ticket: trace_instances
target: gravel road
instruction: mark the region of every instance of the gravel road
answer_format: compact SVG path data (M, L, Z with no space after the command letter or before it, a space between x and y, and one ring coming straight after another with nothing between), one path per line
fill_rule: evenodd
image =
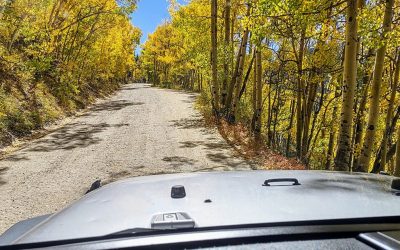
M82 196L91 184L99 178L105 183L132 176L181 172L250 169L249 163L234 155L234 151L222 138L216 129L204 128L201 116L192 106L197 95L177 91L154 88L147 84L130 84L125 86L115 95L109 99L100 101L81 116L73 119L66 125L39 139L29 142L21 149L11 154L0 162L0 234L10 226L20 220L43 214L55 212Z

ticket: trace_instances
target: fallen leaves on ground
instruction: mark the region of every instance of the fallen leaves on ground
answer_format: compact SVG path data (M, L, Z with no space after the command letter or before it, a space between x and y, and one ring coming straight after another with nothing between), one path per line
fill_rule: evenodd
M259 169L280 170L302 170L306 169L304 165L294 158L288 158L266 147L265 143L256 141L247 127L242 124L236 124L232 125L224 120L220 120L217 124L219 132L228 143L229 144L234 147L235 151L241 156L248 160L256 162L259 164ZM215 121L215 119L208 118L206 121Z

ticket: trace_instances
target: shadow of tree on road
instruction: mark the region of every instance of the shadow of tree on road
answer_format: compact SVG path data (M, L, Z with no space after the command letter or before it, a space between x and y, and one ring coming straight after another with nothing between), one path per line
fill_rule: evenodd
M26 152L48 152L56 150L71 150L77 148L83 148L103 141L95 135L111 128L117 128L125 126L129 126L129 124L124 123L111 125L106 123L90 124L75 122L66 125L42 138L37 141L33 142L31 146L24 150ZM96 105L89 109L87 113L81 116L90 116L103 111L116 111L131 106L143 105L145 103L139 102L131 102L124 100L119 100L115 101L109 101ZM29 160L25 153L20 151L9 156L4 157L4 160L13 162Z
M163 161L168 162L169 162L171 166L176 167L176 168L179 167L186 165L193 165L198 161L196 160L185 157L177 156L173 156L171 157L166 157L162 158Z
M74 122L76 123L71 123L65 126L34 142L27 148L5 157L3 160L13 162L30 160L27 156L27 152L49 152L57 150L72 150L76 148L84 148L96 144L100 143L102 139L96 135L110 128L118 128L130 125L126 123L114 124L101 123L99 124L90 124L80 123Z
M142 88L136 87L122 87L121 90L138 90ZM146 88L145 86L144 88Z
M30 159L24 155L26 154L21 153L17 153L9 156L7 156L3 159L1 160L15 162L21 161L28 160Z
M234 156L229 153L229 150L233 148L224 141L185 141L179 143L181 144L180 148L191 148L202 147L202 149L206 150L207 154L206 153L207 158L213 162L218 164L218 169L223 170L227 170L232 169L241 165L247 165L251 164L247 161ZM203 170L211 170L211 168ZM216 138L210 138L214 140Z
M8 167L3 167L5 168L0 168L0 186L5 184L7 183L1 176L5 174L5 172L10 168Z
M171 123L170 126L175 127L179 129L195 129L199 131L204 135L209 135L214 133L215 132L212 127L207 127L204 120L201 116L193 116L189 118L184 118L176 120L170 120L169 122Z
M231 156L224 153L208 153L207 156L208 159L215 163L219 163L222 166L226 167L225 171L226 170L233 169L238 167L241 166L250 166L249 162L245 160L240 159L236 157Z
M228 171L233 169L229 166L224 166L216 165L218 166L206 167L193 170L193 172L202 172L219 171Z
M182 148L194 148L200 146L205 142L203 141L186 141L182 142L178 142L182 145L178 147Z
M221 153L209 153L208 152L207 157L214 162L222 162L229 158L230 157L225 154Z
M229 149L232 147L223 141L218 142L200 141L183 141L185 142L180 142L181 145L180 148L193 148L201 146L206 149L212 150L215 151L220 151L225 149ZM214 138L211 139L215 140Z
M98 113L105 111L117 111L127 107L134 106L139 106L145 104L144 102L132 102L125 100L117 100L113 101L107 101L103 103L97 104L90 108L88 110L84 115L80 115L84 117L89 116L98 115Z
M204 128L204 123L202 119L200 118L194 117L196 118L185 118L177 120L174 120L168 121L172 123L172 126L182 129L195 129Z
M197 94L188 94L187 96L187 100L183 100L184 103L189 103L191 104L195 102L198 96Z
M116 181L123 179L144 175L148 175L149 174L145 171L146 167L147 166L141 165L138 166L128 167L122 170L117 171L113 171L109 173L107 179L102 182L102 186L103 185Z
M75 122L67 125L60 129L50 134L44 138L38 141L29 149L26 151L35 152L47 152L55 150L71 150L77 148L83 148L95 144L97 144L103 140L96 135L110 128L117 128L125 126L129 126L130 125L125 123L112 125L106 123L94 124L89 124L79 123Z

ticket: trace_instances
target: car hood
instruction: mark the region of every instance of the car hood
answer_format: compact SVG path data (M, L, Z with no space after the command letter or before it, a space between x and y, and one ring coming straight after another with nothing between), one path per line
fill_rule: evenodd
M15 239L12 243L21 243L89 237L109 234L130 228L150 228L153 217L160 214L181 212L185 213L193 219L196 227L207 227L227 225L279 222L375 217L400 215L400 197L395 195L391 187L392 176L319 171L278 171L249 171L227 172L193 173L149 176L132 178L112 183L85 195L79 200L63 210L45 218ZM263 186L264 180L273 178L296 178L302 185L279 185ZM184 185L186 193L185 198L175 199L171 198L171 186Z

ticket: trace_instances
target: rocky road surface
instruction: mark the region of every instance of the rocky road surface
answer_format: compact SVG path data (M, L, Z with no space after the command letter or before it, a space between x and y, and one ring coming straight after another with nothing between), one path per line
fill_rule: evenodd
M81 197L95 180L100 179L105 183L134 176L182 172L250 169L249 163L234 154L234 150L225 142L216 129L205 128L201 115L192 107L197 95L178 91L153 88L147 84L130 84L125 86L112 97L100 101L86 112L60 128L39 139L30 142L0 161L0 234L13 224L21 220L44 214L56 212Z

